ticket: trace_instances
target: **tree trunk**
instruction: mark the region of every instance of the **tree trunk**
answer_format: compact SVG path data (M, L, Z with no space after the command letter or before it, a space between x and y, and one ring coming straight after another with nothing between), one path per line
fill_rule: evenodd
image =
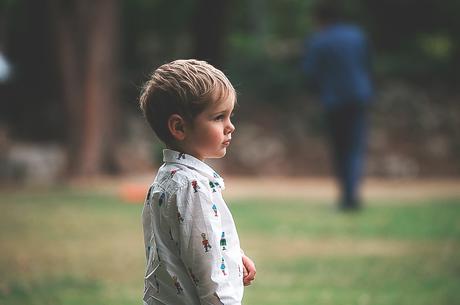
M69 174L73 176L86 176L99 174L107 169L106 161L110 162L111 152L115 140L113 127L114 117L117 113L117 94L116 90L118 55L118 1L106 0L93 1L85 0L68 1L64 3L58 0L51 0L50 5L55 20L57 43L62 79L63 98L67 106L68 126L68 148Z
M117 42L117 32L116 23L118 15L118 11L116 7L116 1L108 0L101 0L93 2L93 7L88 35L86 70L84 81L84 124L82 127L83 142L80 153L81 159L81 173L90 175L100 173L105 167L104 161L108 161L113 144L113 118L116 111L115 107L116 103L115 93L116 71L115 67L117 60L116 48Z
M227 37L227 28L229 9L229 0L221 0L217 1L213 0L200 0L196 7L197 9L194 18L192 18L192 25L194 41L194 57L197 59L205 60L219 68L221 68L224 61L224 57L225 41Z
M83 120L80 108L83 100L81 79L83 72L83 68L80 64L83 56L81 55L83 49L78 38L79 30L76 22L79 18L78 12L69 12L60 7L59 1L51 1L50 6L56 31L56 37L58 54L58 58L62 81L61 80L62 93L62 97L66 107L67 127L67 146L68 170L71 175L77 172L77 162L74 162L79 159L78 154L78 149L81 145L81 134L79 126L82 125Z

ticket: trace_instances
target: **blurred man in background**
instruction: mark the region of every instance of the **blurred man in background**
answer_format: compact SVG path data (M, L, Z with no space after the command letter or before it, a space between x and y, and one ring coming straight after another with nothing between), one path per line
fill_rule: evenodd
M373 92L370 75L370 57L367 40L363 32L356 26L341 22L339 8L332 2L319 2L314 9L314 20L317 30L308 41L303 64L304 70L311 83L318 87L321 101L325 110L325 117L329 130L331 148L334 161L336 175L340 186L341 196L339 204L340 208L347 211L357 210L361 205L359 197L359 187L363 170L364 157L366 145L367 119L368 107L372 100Z

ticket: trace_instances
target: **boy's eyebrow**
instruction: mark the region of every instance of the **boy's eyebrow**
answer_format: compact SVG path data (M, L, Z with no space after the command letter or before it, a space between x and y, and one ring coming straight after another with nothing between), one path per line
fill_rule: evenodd
M226 113L227 111L228 110L224 110L222 111L218 111L211 113L211 116L221 115Z
M229 112L229 111L228 109L223 109L225 110L216 111L212 113L213 115L222 114ZM233 113L235 110L235 108L233 108L230 112L231 113Z

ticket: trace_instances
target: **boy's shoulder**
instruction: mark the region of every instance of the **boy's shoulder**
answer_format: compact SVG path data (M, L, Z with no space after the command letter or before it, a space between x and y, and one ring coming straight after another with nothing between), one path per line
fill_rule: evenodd
M185 165L177 163L165 163L158 171L155 180L154 184L155 184L172 193L174 193L183 188L189 186L193 186L194 183L205 184L209 183L207 178L194 169L190 168Z

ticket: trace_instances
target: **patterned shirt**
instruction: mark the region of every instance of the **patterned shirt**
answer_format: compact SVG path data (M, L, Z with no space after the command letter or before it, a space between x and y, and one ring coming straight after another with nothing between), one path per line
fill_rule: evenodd
M231 214L221 195L224 185L223 179L209 166L192 156L167 149L163 151L165 163L161 166L153 183L149 189L142 213L147 263L145 277L144 304L184 305L215 304L235 305L241 303L243 292L243 273L242 256L236 228Z

